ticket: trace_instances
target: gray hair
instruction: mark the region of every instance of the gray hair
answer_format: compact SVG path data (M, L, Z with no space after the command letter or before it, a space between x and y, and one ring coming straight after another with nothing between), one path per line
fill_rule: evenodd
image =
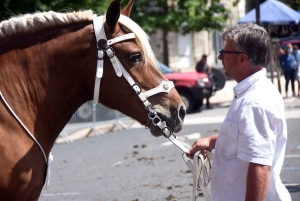
M255 68L258 67L266 66L268 58L269 48L269 37L267 32L264 28L252 23L242 23L227 28L221 33L221 37L225 40L227 39L231 39L236 50L237 51L246 53L248 56L250 65Z

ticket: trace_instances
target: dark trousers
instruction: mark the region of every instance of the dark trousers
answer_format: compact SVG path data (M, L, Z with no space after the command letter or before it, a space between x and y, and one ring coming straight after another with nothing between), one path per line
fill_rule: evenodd
M285 70L284 73L285 78L286 82L285 85L285 89L286 93L288 93L288 89L289 81L291 81L292 90L293 94L295 92L295 88L294 84L296 76L296 71L294 70Z
M209 97L206 97L206 107L209 108L210 106Z

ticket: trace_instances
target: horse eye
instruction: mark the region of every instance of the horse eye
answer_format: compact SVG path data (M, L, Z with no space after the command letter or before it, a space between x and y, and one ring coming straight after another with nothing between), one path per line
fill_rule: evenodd
M139 52L137 53L136 53L132 55L129 57L133 62L137 62L142 61L142 54L143 53Z

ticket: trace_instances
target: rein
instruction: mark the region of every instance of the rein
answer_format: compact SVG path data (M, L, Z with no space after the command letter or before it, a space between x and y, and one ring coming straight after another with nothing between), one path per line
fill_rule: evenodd
M34 141L39 147L41 150L45 159L46 164L47 164L46 181L45 180L46 185L46 189L48 188L50 179L50 166L53 162L53 156L50 151L49 155L48 160L45 153L42 147L35 137L34 137L28 129L19 118L12 109L9 105L8 103L1 92L0 90L0 96L6 106L13 115L14 117L21 125L23 127L27 133Z
M103 74L104 60L104 56L107 55L111 62L117 76L120 77L123 75L142 102L146 110L148 110L148 121L145 127L147 128L150 123L160 128L164 136L167 138L175 145L183 151L183 158L193 175L193 193L192 200L195 201L196 197L197 190L201 189L207 201L210 201L210 197L207 188L208 184L210 180L210 171L211 167L212 153L208 152L206 160L199 151L194 154L193 164L191 161L186 155L185 153L189 153L191 146L188 144L178 139L176 135L174 135L172 131L166 124L166 122L161 120L157 113L152 109L152 105L147 98L156 94L161 93L169 93L174 86L173 81L162 81L161 84L156 87L145 92L142 92L142 89L139 84L134 81L123 66L115 55L115 53L111 45L116 43L135 38L135 34L133 33L126 34L109 40L107 40L104 29L104 16L98 16L93 19L94 29L97 45L97 69L95 78L94 95L94 103L98 105L99 101L100 85Z
M193 158L193 163L191 159L187 157L185 153L182 154L183 159L190 170L193 176L193 184L192 201L196 201L197 191L202 192L204 196L206 201L211 201L211 198L207 188L211 179L211 171L212 165L211 165L213 157L213 153L206 151L207 155L205 159L204 157L200 151L196 151Z

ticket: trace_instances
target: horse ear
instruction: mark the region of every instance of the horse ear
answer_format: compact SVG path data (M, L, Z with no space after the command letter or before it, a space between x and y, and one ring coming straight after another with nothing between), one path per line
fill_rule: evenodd
M128 17L130 16L131 11L134 1L135 0L130 0L125 8L122 9L121 14L122 14Z
M111 31L114 31L115 28L117 23L120 16L120 0L113 0L110 4L106 14L106 22L109 27Z

